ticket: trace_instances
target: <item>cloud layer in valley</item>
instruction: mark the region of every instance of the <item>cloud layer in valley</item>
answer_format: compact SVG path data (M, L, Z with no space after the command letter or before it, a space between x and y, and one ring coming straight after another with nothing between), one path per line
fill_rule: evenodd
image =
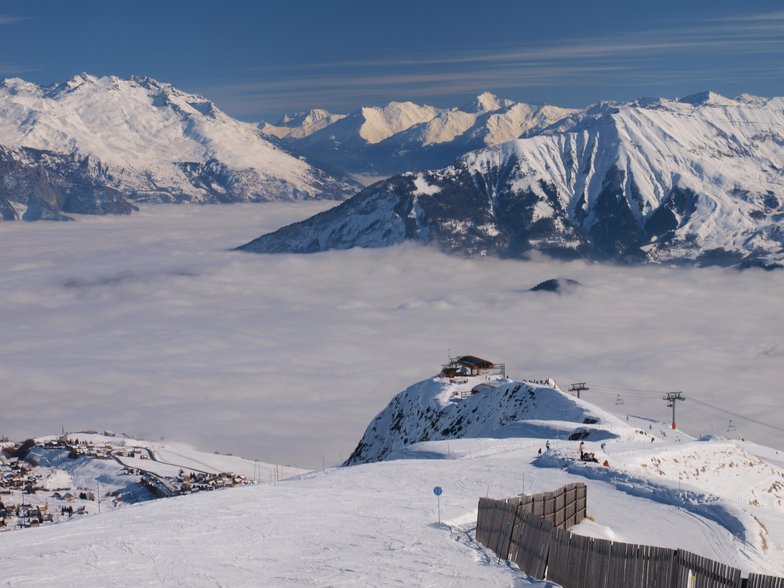
M590 383L586 398L618 411L669 420L662 392L682 390L688 401L677 405L679 424L690 433L736 435L784 448L784 420L777 391L784 376L784 272L613 267L542 260L522 262L452 257L413 244L384 250L355 250L303 256L240 254L229 249L274 228L330 205L321 203L222 206L146 206L132 217L80 217L77 223L5 224L0 262L0 298L3 302L0 336L0 433L14 438L88 428L109 429L149 438L164 437L252 458L316 467L348 457L369 421L405 386L436 373L451 352L475 354L505 363L512 377L554 377L562 387L579 380ZM585 285L563 295L528 292L529 287L553 277L570 277ZM737 430L727 433L730 418Z

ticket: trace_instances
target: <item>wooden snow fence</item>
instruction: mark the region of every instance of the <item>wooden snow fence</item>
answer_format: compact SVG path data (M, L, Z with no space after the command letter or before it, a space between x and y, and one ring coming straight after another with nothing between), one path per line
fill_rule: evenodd
M551 580L566 588L784 588L784 579L754 574L742 580L740 570L684 550L616 542L572 534L566 529L585 518L587 495L585 484L571 484L556 491L501 500L480 497L476 533L477 541L494 552L499 558L515 562L526 574L534 578Z
M507 559L514 562L530 576L539 579L544 579L551 535L555 529L550 521L529 513L518 510L515 516L516 518L514 532L510 542L510 551Z
M585 518L586 506L586 486L582 484L570 484L555 491L535 495L516 497L505 500L497 500L481 497L479 501L476 534L477 541L492 550L499 558L514 561L531 576L544 579L550 535L555 529L573 525Z
M746 588L784 588L784 578L755 574L750 574Z
M574 535L566 531L558 531L552 536L548 564L547 579L552 580L567 588L626 588L741 588L741 571L686 551L651 546L622 543Z
M573 483L565 486L555 491L511 498L506 501L518 505L519 509L550 521L555 528L568 528L580 522L586 516L587 492L585 484L579 483Z

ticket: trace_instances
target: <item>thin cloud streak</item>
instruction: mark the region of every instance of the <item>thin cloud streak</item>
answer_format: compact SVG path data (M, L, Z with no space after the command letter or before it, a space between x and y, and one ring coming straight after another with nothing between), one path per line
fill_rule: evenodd
M557 60L565 58L610 56L620 53L644 53L698 48L711 49L720 48L726 53L731 53L740 45L747 47L758 45L767 46L772 40L784 44L784 18L765 18L771 15L761 15L757 18L749 16L738 23L721 20L707 21L703 25L652 29L601 37L589 37L573 42L554 43L550 45L509 49L488 48L466 53L456 53L443 58L441 50L438 57L422 54L403 59L399 58L325 62L279 66L269 66L256 71L323 69L359 69L376 67L454 65L475 63L527 61L532 59ZM760 38L761 33L768 33L773 39ZM744 22L754 22L759 24L744 24Z
M672 83L673 70L687 70L695 74L686 82L696 83L719 80L736 84L748 72L748 58L756 58L755 68L773 77L779 74L784 55L784 12L749 14L733 20L712 19L677 27L660 28L532 46L479 49L471 52L451 51L389 58L272 66L256 70L263 77L257 82L215 85L207 92L222 97L231 105L245 104L249 109L261 107L269 109L285 108L288 100L302 107L325 106L323 96L330 96L330 102L350 110L357 108L359 98L375 98L385 103L393 94L403 100L407 97L448 95L447 87L470 93L491 89L558 88L569 86L623 86L628 74L634 74L635 86L644 78L650 87ZM306 91L316 98L309 103L300 101Z
M5 15L0 15L0 25L10 25L15 24L22 21L27 20L27 17L21 17Z

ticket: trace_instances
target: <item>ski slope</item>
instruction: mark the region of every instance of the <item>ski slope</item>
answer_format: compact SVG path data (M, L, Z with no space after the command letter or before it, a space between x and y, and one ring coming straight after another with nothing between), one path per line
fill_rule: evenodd
M551 388L546 393L539 387L535 424L542 426L569 404L600 419L594 426L612 428L611 435L589 437L584 446L611 467L578 461L579 442L559 438L509 436L510 430L475 438L456 438L424 441L397 448L384 461L314 472L283 482L154 501L60 525L0 534L0 561L7 586L60 586L79 578L82 586L172 585L387 586L397 584L439 586L546 586L528 579L518 568L498 561L473 540L479 496L503 497L550 490L578 480L587 483L589 520L576 527L576 532L623 541L683 548L751 572L784 575L784 517L776 501L749 503L752 484L780 479L782 473L775 449L715 438L699 441L655 421L634 419L625 421ZM580 416L576 410L552 427L557 432ZM433 489L437 484L445 490L440 499L441 525ZM486 412L496 414L500 405L486 395ZM678 480L696 469L700 479Z

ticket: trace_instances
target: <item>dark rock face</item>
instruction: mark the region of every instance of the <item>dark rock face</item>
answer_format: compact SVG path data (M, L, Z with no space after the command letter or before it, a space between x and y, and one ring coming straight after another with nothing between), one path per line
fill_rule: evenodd
M5 220L70 220L66 213L87 214L128 214L137 209L118 191L107 185L109 180L100 166L93 166L87 158L27 148L9 148L0 146L0 216Z
M643 256L639 249L644 233L637 220L633 215L623 191L623 187L626 181L625 173L616 166L612 166L604 178L602 190L599 195L593 210L595 221L589 229L593 245L603 258L623 259L628 257L639 258Z

